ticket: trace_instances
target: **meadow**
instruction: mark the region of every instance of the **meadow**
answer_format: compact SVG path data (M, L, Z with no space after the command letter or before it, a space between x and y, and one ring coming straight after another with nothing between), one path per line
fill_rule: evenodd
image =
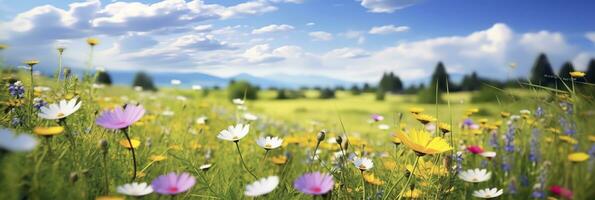
M120 86L95 86L92 70L79 77L74 74L58 77L46 77L32 73L38 62L26 61L30 69L2 70L0 165L0 199L251 199L478 199L595 199L594 167L595 141L592 94L574 88L594 86L578 83L565 90L531 87L505 91L521 98L513 101L475 104L470 102L470 92L446 93L444 104L418 104L414 95L388 95L385 101L376 101L373 94L353 95L347 92L337 92L337 99L317 99L314 91L308 91L305 99L275 100L273 91L261 91L259 100L229 99L225 90L211 90L207 96L200 91L173 86L152 92Z

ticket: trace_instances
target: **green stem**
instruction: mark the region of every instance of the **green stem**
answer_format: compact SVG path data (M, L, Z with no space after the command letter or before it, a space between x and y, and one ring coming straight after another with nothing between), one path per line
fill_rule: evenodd
M137 168L135 152L134 147L129 136L128 129L128 127L127 127L123 129L123 131L129 143L133 159L133 170L134 168L133 174L132 181L134 181L137 175Z
M420 157L418 156L415 161L413 169L410 175L407 180L405 185L399 194L398 199L396 200L400 200L402 197L405 190L408 186L412 178L413 176L414 178L414 173L417 167L418 163Z
M258 179L257 176L252 173L248 168L245 163L239 147L239 141L234 141L237 150L241 160L241 162L246 171L250 174L256 179Z
M362 178L362 187L363 189L362 200L366 200L366 191L365 184L365 180L363 172L365 171L361 170L360 170Z

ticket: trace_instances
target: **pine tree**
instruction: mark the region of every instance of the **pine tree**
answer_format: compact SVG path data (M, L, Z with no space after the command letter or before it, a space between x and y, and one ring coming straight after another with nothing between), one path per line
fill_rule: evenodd
M530 79L532 84L542 85L546 86L555 84L555 75L554 75L552 67L548 60L546 55L542 52L537 58L533 66L531 71L531 75Z
M461 83L461 90L466 91L472 91L479 90L479 89L481 85L481 81L476 72L475 71L470 75L465 75Z
M558 87L564 87L564 83L567 85L571 84L570 83L571 75L570 77L570 72L576 71L575 70L571 62L565 62L562 67L561 67L559 72L558 75L560 77L558 80Z
M401 80L398 76L394 76L392 79L393 83L392 85L393 85L392 91L396 93L397 92L401 92L403 89L403 84Z
M111 85L112 83L112 81L111 77L107 71L99 71L97 75L96 83L101 84L107 85Z
M588 65L585 78L588 83L595 83L595 59L591 59Z
M441 93L442 92L447 90L447 82L449 87L450 86L453 85L450 83L449 76L445 68L444 64L440 61L437 65L432 76L431 81L432 87L436 85L437 82L438 84L438 89Z
M136 73L133 83L133 87L138 86L142 87L143 89L144 90L157 91L157 89L154 84L152 78L146 73L141 71Z

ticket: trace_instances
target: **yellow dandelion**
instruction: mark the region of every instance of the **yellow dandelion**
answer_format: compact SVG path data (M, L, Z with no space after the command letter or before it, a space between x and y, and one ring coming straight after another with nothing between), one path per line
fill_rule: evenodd
M392 137L391 142L396 145L400 145L402 143L401 139L400 139L395 135L393 136Z
M275 156L271 158L271 162L277 165L282 165L286 163L288 159L287 158L286 156L281 155L279 156Z
M488 119L484 118L480 119L479 118L478 122L483 125L485 125L488 121Z
M576 152L568 155L568 160L572 162L581 162L585 161L589 159L589 154L582 152Z
M408 134L401 132L397 132L397 137L402 140L403 144L410 148L418 154L418 156L422 156L428 154L436 154L445 152L450 150L453 148L441 137L436 137L432 138L432 136L427 131L419 129L414 129Z
M131 139L130 142L126 139L123 139L119 141L119 144L123 147L129 149L133 148L135 149L139 147L141 143L139 140L135 139ZM132 146L129 144L132 143Z
M411 107L409 110L409 112L415 115L419 114L425 111L423 110L425 109L418 107Z
M437 121L435 120L437 119L432 116L424 114L419 114L415 116L416 119L423 124L426 124L430 122Z
M403 197L408 198L413 198L411 199L419 198L422 194L422 192L420 190L416 189L410 190L410 189L406 191L405 190L403 194L402 195Z
M574 71L569 73L571 77L576 78L581 78L585 76L586 74L583 72L578 71Z
M468 111L466 112L473 114L479 112L479 108L471 108L466 110Z
M512 114L509 112L500 112L500 116L503 118L507 118Z
M88 45L93 46L95 46L99 44L99 39L95 38L87 38L86 43L87 41Z
M162 155L151 155L149 158L149 160L156 162L162 161L167 159L167 157Z
M448 172L446 168L442 166L435 165L431 162L426 162L423 158L419 158L417 169L415 171L415 176L418 177L425 178L429 178L434 175L442 176L447 174ZM410 164L406 166L407 171L412 172L414 167L414 166Z
M33 130L34 133L41 136L51 137L52 136L57 135L63 132L64 131L64 127L60 126L54 126L50 127L35 127Z
M560 134L561 133L560 129L551 127L549 128L546 129L546 130L551 132L554 133Z
M438 128L444 133L449 133L451 130L451 126L448 124L443 122L439 122L441 123L438 123Z
M372 173L365 173L363 176L365 181L370 184L375 185L383 185L384 183L384 181L383 181L377 177Z
M29 65L31 67L32 67L37 64L39 63L39 61L35 59L30 59L32 60L27 60L23 63Z
M563 136L559 136L559 138L560 140L569 144L577 144L578 142L577 140L571 137L566 135L561 135Z

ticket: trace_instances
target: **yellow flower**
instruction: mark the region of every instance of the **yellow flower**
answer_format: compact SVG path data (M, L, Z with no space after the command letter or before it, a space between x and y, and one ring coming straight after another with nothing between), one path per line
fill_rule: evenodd
M559 138L560 140L570 144L577 144L578 142L577 140L571 137L566 135L561 135L563 136L559 136Z
M54 126L50 127L35 127L33 131L36 134L42 136L50 137L51 136L57 135L63 132L64 131L64 127L60 126Z
M95 38L89 38L88 37L87 42L90 46L94 46L98 44L99 44L99 39Z
M500 112L500 116L503 118L508 118L510 115L510 113L508 112Z
M568 160L574 162L581 162L585 161L589 159L589 155L583 152L575 152L577 153L572 153L568 155Z
M467 112L472 114L475 113L479 112L479 109L477 108L469 108L471 109L467 109Z
M472 129L470 133L474 135L480 135L484 132L480 129Z
M576 78L581 78L585 76L586 74L583 72L578 71L574 71L569 73L571 77Z
M545 137L545 141L549 143L553 142L553 139L550 137Z
M179 151L183 150L181 146L177 144L173 144L169 146L169 150L170 149L174 150Z
M167 159L167 157L162 155L151 155L149 158L149 160L156 162L162 161Z
M370 184L375 185L383 185L384 183L384 181L383 181L377 177L372 173L365 173L363 176L365 181Z
M281 155L279 156L275 156L271 158L271 160L274 164L281 165L285 164L287 161L288 160L286 156Z
M415 171L414 175L418 177L427 178L428 178L433 175L437 175L439 176L446 175L447 173L447 169L442 166L435 165L431 162L427 162L423 160L425 159L419 158L417 169ZM410 164L406 166L406 169L411 173L413 170L413 165Z
M415 116L417 120L423 124L426 124L430 122L437 121L435 120L437 119L432 116L424 114L419 114Z
M440 137L436 137L432 138L430 134L426 130L416 129L407 134L400 132L397 133L397 137L402 140L405 145L410 148L418 154L418 156L422 156L428 154L435 154L445 152L451 150L452 148L444 139Z
M397 163L395 161L391 160L386 160L388 161L384 161L383 164L384 167L390 170L394 170L397 166Z
M94 199L96 200L123 200L126 198L115 196L99 196Z
M420 190L416 189L410 190L410 189L406 191L405 191L402 196L406 198L419 198L422 194L422 192Z
M482 124L486 124L488 121L488 119L484 118L480 119L479 118L479 123Z
M399 139L396 135L394 136L392 136L392 138L391 142L396 145L400 145L402 143L401 139Z
M32 67L33 66L39 63L39 61L34 59L30 59L32 60L28 60L23 63L26 64Z
M409 110L409 112L416 115L425 111L424 110L423 108L415 107L411 107Z
M549 128L545 129L549 131L551 131L549 132L560 134L561 133L560 129L551 127Z
M590 135L589 137L588 135L588 139L592 142L595 142L595 136L594 135Z
M135 149L139 147L141 142L139 140L133 139L130 140L130 143L129 142L127 139L123 139L119 141L119 144L123 147L128 149L135 148ZM130 144L131 143L132 143L132 147L131 148Z
M451 126L448 124L443 122L439 122L441 123L438 123L438 128L444 133L449 133L451 130Z

